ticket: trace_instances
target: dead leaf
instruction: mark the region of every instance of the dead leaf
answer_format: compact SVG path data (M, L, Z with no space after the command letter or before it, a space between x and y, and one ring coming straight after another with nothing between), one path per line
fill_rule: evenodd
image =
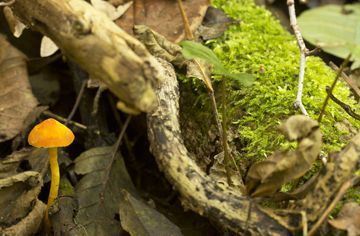
M40 56L43 57L47 57L52 55L59 49L57 45L49 38L47 36L43 36L41 40L40 52Z
M142 1L136 1L128 11L119 19L115 22L123 29L131 35L134 25L145 25L165 36L169 40L173 42L178 42L184 39L184 27L177 1L171 0L146 0ZM189 0L183 2L184 8L190 23L190 27L193 33L201 23L210 2L209 0Z
M239 21L234 20L226 16L224 12L220 9L210 6L207 10L204 18L202 23L199 27L195 33L196 37L196 38L200 38L203 40L208 40L220 37L230 25L237 23L239 23Z
M75 187L75 192L79 205L79 209L76 216L75 221L78 224L86 231L88 235L119 235L120 229L120 222L114 219L118 213L119 201L121 197L121 190L125 189L135 195L137 194L135 189L127 172L123 160L118 153L111 164L113 147L100 147L91 149L81 154L75 161L75 172L80 175L84 175Z
M31 211L33 204L37 199L37 197L40 192L42 184L42 180L39 173L34 171L28 171L1 179L0 180L0 225L13 225L18 223L18 220L22 219L28 215L29 211Z
M40 174L43 179L47 172L48 166L48 154L46 149L34 148L30 148L32 149L27 148L13 153L5 158L0 160L0 179L10 177L18 174L22 172L30 170L40 173Z
M351 202L344 205L339 213L337 218L332 220L328 220L329 224L338 229L342 230L346 230L348 234L348 236L355 236L360 235L360 208L359 204L354 202Z
M101 0L91 0L91 4L92 4L94 8L102 12L107 15L110 19L114 21L120 17L132 6L133 2L131 1L118 6L119 7L116 7L107 1Z
M26 65L25 56L15 48L10 45L4 37L0 35L0 82L1 86L0 95L0 142L2 142L13 138L22 130L24 121L27 116L36 106L38 102L32 93L28 79Z
M119 210L121 225L129 234L134 236L139 235L146 236L169 235L169 236L182 235L180 228L174 224L163 215L140 200L137 199L125 190L122 191L122 196L120 200L120 208Z
M19 38L22 34L23 31L26 27L13 13L10 7L9 6L5 6L3 10L4 15L10 29L14 36L14 37Z
M322 138L318 123L308 117L301 115L293 115L286 122L282 124L280 128L289 141L298 140L298 146L296 150L276 152L266 160L253 164L248 172L246 179L246 186L249 194L254 197L257 196L268 196L273 194L285 183L300 177L304 174L311 168L312 164L318 156L321 150Z
M45 213L46 205L39 200L36 200L34 206L27 216L22 219L16 224L4 229L0 229L0 234L6 236L27 236L36 235L41 225L44 214Z

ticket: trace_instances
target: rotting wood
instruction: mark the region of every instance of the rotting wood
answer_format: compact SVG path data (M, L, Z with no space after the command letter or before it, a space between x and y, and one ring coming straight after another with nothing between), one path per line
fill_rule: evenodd
M160 79L159 65L157 61L151 56L143 45L137 40L123 31L114 23L102 13L95 9L85 1L79 0L68 0L64 1L50 0L20 0L11 5L11 9L20 21L32 29L40 32L52 39L67 57L77 63L93 77L102 80L116 96L128 104L142 111L148 112L156 107L155 95L151 84Z

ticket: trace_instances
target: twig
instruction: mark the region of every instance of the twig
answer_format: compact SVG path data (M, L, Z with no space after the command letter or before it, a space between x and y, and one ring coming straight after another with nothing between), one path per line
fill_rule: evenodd
M115 159L117 151L125 134L125 132L131 120L132 116L130 115L129 115L126 120L121 130L117 140L113 147L111 158L108 165L105 167L105 171L106 173L104 177L103 184L103 188L100 194L102 197L100 198L102 198L105 192L105 187L107 182L108 182L111 170L111 167Z
M338 99L331 93L330 88L328 85L326 88L326 91L328 95L331 99L345 110L345 112L351 116L355 119L360 120L360 115L356 113L352 110L350 106L344 103Z
M106 87L101 85L100 85L96 93L93 103L93 109L91 113L92 116L96 116L97 112L98 113L100 98L101 98L101 94L106 90Z
M65 124L67 125L72 119L75 114L76 111L80 104L81 99L84 93L87 82L88 81L84 80L81 85L81 87L77 97L74 105L71 111L66 120Z
M339 78L343 71L345 67L348 63L351 56L351 54L350 54L341 65L331 86L327 96L326 97L323 105L319 116L318 118L318 122L321 123L322 118L325 112L326 107L328 103L330 96L329 98L329 94L332 94L333 91Z
M349 180L344 183L341 187L333 200L328 207L314 225L309 232L308 236L310 236L314 235L323 222L330 213L334 208L338 202L342 199L343 196L350 187L352 187L359 177L357 176Z
M287 3L289 12L290 20L290 24L294 32L300 51L300 61L299 76L298 89L296 99L294 104L295 108L299 108L304 115L308 116L308 114L303 104L302 103L302 96L303 90L304 78L306 63L306 58L309 53L309 51L306 47L304 41L297 23L295 7L294 0L287 0Z
M357 96L360 97L360 90L357 85L355 81L346 75L346 73L342 72L341 75L342 79L352 88L350 89L353 89ZM338 71L339 69L334 63L330 61L329 66L330 64L330 66L333 70Z
M9 6L13 4L14 2L15 4L15 0L11 0L7 2L6 1L2 2L0 0L0 6Z
M44 111L43 114L49 117L51 117L61 121L62 122L67 122L67 119L51 112L49 111ZM69 120L68 123L68 124L73 125L81 129L86 130L88 129L87 126L84 125L80 123L73 121ZM95 133L100 134L98 131L95 131Z
M177 0L178 4L181 14L184 26L185 34L186 39L191 40L195 39L190 28L190 24L189 23L188 18L184 9L182 2L182 0Z

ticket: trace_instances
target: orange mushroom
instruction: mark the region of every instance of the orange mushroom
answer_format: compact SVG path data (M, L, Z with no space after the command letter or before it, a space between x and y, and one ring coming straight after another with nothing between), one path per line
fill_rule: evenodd
M54 202L58 195L59 183L60 176L59 172L59 168L57 158L57 147L65 147L71 144L74 139L74 135L72 131L64 125L54 119L50 118L42 122L34 127L31 131L28 137L28 143L34 147L43 148L48 148L51 173L51 183L46 212L45 219L45 223L50 226L48 215L48 211Z

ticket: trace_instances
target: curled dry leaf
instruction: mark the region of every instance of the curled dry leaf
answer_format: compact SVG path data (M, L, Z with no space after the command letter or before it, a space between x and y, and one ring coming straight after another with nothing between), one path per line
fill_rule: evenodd
M349 236L353 236L360 235L360 208L359 204L354 202L350 202L345 204L339 213L337 218L332 220L327 221L332 225L332 226L338 229L345 230L347 231L348 235Z
M16 38L19 38L22 34L23 31L26 27L13 13L10 7L9 6L5 6L3 10L4 15L10 29L13 34Z
M0 180L0 210L0 226L5 225L9 226L17 224L19 219L22 219L27 216L30 211L32 210L34 201L36 201L37 197L40 192L42 184L42 180L39 173L34 171L28 171L1 179ZM0 228L0 235L1 233L1 226Z
M48 169L48 155L47 150L43 149L37 149L31 148L33 149L25 149L18 151L14 152L10 155L5 158L0 160L0 179L13 176L18 174L26 170L31 170L40 173L43 179ZM22 168L23 165L26 168Z
M0 226L0 231L1 235L8 236L6 235L17 236L27 236L36 235L41 225L45 210L46 210L46 205L39 200L36 200L35 204L33 208L29 213L27 216L22 219L16 224L2 230Z
M116 21L117 24L126 31L131 34L135 25L145 25L165 36L169 40L173 42L178 42L185 38L183 22L177 1L173 0L145 0L143 1L136 1L132 6L121 18ZM210 3L210 0L188 0L183 2L184 9L190 23L190 29L194 32L201 23L203 18Z
M174 224L163 215L140 200L137 199L125 190L123 190L122 195L120 201L120 206L119 213L120 217L121 225L130 235L137 236L135 235L150 236L165 235L178 236L182 235L179 227Z
M22 130L24 121L27 116L36 106L38 102L32 93L28 79L25 57L22 53L8 43L4 36L0 36L0 82L1 86L0 95L0 142L8 140L16 136Z
M298 141L298 146L295 150L279 152L276 152L266 160L253 164L250 169L246 177L246 185L248 192L251 196L268 196L274 193L285 183L300 177L304 174L311 168L312 164L318 156L321 150L322 138L318 123L310 118L302 115L296 115L290 117L280 128L289 141Z

